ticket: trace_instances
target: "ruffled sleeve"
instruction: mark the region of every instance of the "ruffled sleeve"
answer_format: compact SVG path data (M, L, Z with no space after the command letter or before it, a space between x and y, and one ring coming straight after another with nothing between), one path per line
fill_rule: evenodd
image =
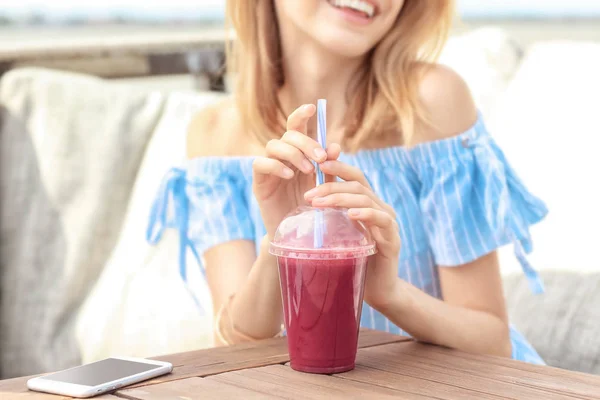
M246 159L230 158L232 159L211 159L191 164L188 168L189 177L186 191L189 202L189 221L188 236L196 251L200 254L213 247L230 241L243 239L254 240L254 227L250 218L248 205L249 185L244 168Z
M543 202L531 194L508 163L503 153L489 134L480 114L478 120L470 130L456 137L420 145L411 150L411 161L421 181L420 206L423 215L430 246L437 264L448 267L461 265L472 261L506 244L512 243L517 257L529 281L533 291L537 293L543 292L543 286L538 275L525 257L532 249L529 227L545 217L547 209Z
M199 158L188 161L186 168L173 168L163 179L152 208L146 237L149 243L154 244L159 242L165 229L170 228L178 230L180 239L179 267L182 278L186 281L186 254L188 249L193 253L200 266L203 253L209 249L220 244L239 239L254 240L254 227L248 212L248 183L245 172L246 159L234 158Z

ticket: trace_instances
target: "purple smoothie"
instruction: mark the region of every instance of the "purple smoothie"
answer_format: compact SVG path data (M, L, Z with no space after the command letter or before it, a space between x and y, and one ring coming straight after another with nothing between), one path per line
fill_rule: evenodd
M299 371L324 374L344 372L354 368L356 356L366 268L366 257L341 259L314 260L279 257L278 260L288 344L292 368Z
M374 242L365 226L348 218L347 209L300 207L281 221L269 251L277 257L281 287L285 324L292 368L299 371L326 374L344 372L354 368L356 356L367 260L376 251Z

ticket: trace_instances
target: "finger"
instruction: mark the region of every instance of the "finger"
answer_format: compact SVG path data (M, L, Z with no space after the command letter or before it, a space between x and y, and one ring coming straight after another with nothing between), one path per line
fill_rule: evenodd
M360 183L356 181L348 182L339 182L328 182L318 186L308 191L304 194L304 198L308 201L318 197L324 197L336 193L341 193L362 194L366 195L372 199L378 207L388 212L388 213L392 212L390 207L371 190Z
M370 230L376 243L388 243L395 246L400 244L399 226L395 218L383 211L370 208L357 208L348 210L349 218L363 222Z
M314 104L306 104L301 106L292 112L288 117L286 125L286 130L290 131L298 131L306 135L307 131L307 125L310 118L315 114L316 108Z
M310 200L316 197L324 197L336 193L366 194L371 193L372 197L373 198L377 197L369 189L360 183L356 181L349 182L343 181L338 181L334 182L330 182L323 184L311 189L304 194L304 198L307 200Z
M339 177L345 181L354 181L358 182L372 192L371 186L361 170L358 168L336 160L329 161L329 160L320 164L321 169L326 175ZM373 196L378 205L387 212L395 219L396 214L394 208L383 201L379 197L373 193Z
M377 243L381 243L386 242L386 240L382 230L376 226L372 225L369 225L370 231L372 235L373 240Z
M313 160L317 162L321 162L327 160L327 154L326 152L317 141L316 141L302 133L297 131L287 131L280 140L291 145L297 148L303 152L306 157Z
M364 175L360 169L337 160L329 160L319 164L323 172L329 175L334 175L339 177L345 181L356 181L369 188L370 186Z
M312 164L299 149L283 141L274 139L268 142L266 148L267 155L271 158L277 159L281 161L287 162L294 166L304 173L311 173L314 169Z
M352 219L361 221L370 226L375 226L383 231L385 237L393 237L388 235L398 236L398 229L396 221L387 213L385 211L372 208L351 208L348 212L349 217Z
M327 154L327 160L337 160L339 157L341 153L341 148L338 143L333 143L328 146L326 150ZM323 174L325 175L325 182L335 182L338 178L334 175Z
M327 160L337 160L339 157L341 153L341 149L340 145L336 143L329 144L326 150L327 154Z
M355 208L378 208L378 205L368 196L364 194L337 193L322 197L314 198L311 203L316 207L332 207Z
M294 172L284 164L280 161L275 159L264 157L257 157L253 162L253 172L256 178L259 175L266 175L277 176L284 179L290 179L294 177Z

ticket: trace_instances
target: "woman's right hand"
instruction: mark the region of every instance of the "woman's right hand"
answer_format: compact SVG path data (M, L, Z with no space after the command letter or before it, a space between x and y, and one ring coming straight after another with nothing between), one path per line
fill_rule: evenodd
M271 241L278 226L286 215L302 204L306 204L304 193L315 186L315 170L310 160L321 163L327 160L336 160L341 152L337 144L326 150L321 147L317 141L307 136L307 127L309 119L314 115L316 108L313 104L307 104L296 109L287 119L286 131L280 139L273 139L266 144L266 156L256 158L253 164L253 190L258 203L268 236Z

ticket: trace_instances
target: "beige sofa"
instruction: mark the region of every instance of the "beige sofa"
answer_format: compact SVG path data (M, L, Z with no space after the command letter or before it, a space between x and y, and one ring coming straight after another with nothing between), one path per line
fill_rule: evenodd
M216 99L218 94L149 91L91 77L37 69L25 69L8 72L0 82L0 376L7 377L50 371L116 354L146 356L211 346L211 313L199 311L185 290L177 272L177 234L169 230L155 248L145 243L145 230L154 196L165 173L184 159L185 127L193 114ZM495 30L453 39L442 60L466 75L489 126L528 185L547 202L552 214L533 230L536 249L530 260L547 278L548 293L537 298L527 292L509 247L501 251L511 318L552 365L600 374L600 262L594 252L595 227L600 226L599 195L592 186L599 162L595 154L599 133L594 112L600 84L595 71L600 70L600 45L573 42L540 44L527 50L523 60L519 47ZM191 270L191 284L206 310L210 310L210 299L200 272Z

